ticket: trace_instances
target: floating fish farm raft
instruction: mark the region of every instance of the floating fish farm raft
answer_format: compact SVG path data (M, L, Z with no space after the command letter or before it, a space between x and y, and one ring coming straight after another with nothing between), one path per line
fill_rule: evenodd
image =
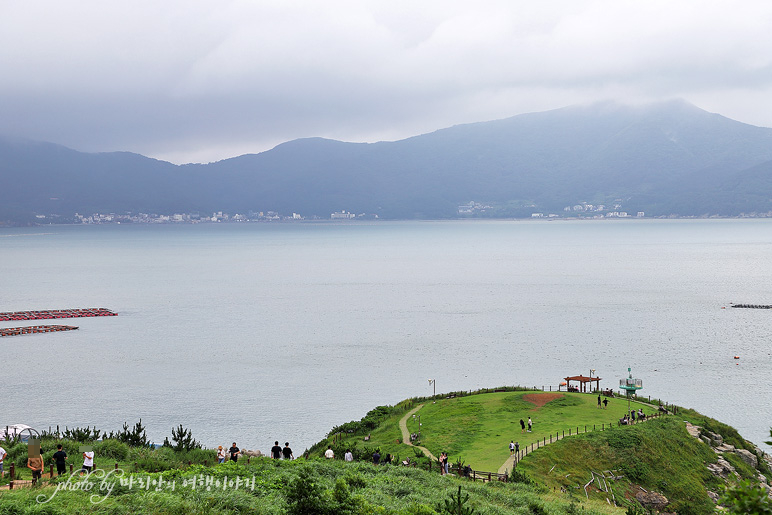
M15 336L25 334L45 333L62 331L77 330L78 326L52 325L40 325L38 326L32 326L8 328L0 328L0 337L11 336Z
M33 320L52 319L67 318L88 317L115 316L118 314L105 308L77 308L75 309L49 310L30 311L4 312L0 312L0 321L18 321Z

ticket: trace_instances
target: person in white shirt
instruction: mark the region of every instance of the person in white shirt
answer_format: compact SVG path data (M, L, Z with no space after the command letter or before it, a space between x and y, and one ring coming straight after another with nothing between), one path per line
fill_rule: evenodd
M91 472L94 464L93 459L94 461L94 451L84 451L83 454L84 460L83 467L81 472L87 471L85 472Z
M347 462L352 462L353 460L353 455L351 451L349 450L347 450L344 456L344 460Z
M334 457L334 453L330 446L325 453L325 458L329 459L333 459Z
M5 456L7 455L6 451L1 447L0 448L0 478L4 477L4 464L3 466Z

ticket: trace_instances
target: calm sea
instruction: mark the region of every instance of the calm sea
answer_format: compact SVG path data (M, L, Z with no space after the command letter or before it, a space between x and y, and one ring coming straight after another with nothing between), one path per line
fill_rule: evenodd
M555 386L566 376L595 372L604 388L615 388L629 367L643 382L643 394L691 407L733 425L758 445L769 438L772 411L768 373L772 370L772 310L730 309L730 303L772 304L772 220L633 220L625 221L553 221L431 222L67 226L0 230L0 311L100 307L116 310L120 316L69 320L79 331L1 338L0 424L24 423L39 428L87 425L114 431L141 418L153 440L159 442L181 423L208 447L236 441L240 447L267 451L275 440L288 441L298 454L337 424L361 417L373 407L432 392L428 379L436 379L437 392L503 385ZM0 326L35 325L3 322Z

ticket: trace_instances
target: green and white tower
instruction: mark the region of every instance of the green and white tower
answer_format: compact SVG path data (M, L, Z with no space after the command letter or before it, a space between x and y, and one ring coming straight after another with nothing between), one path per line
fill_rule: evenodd
M632 394L643 388L642 381L641 379L633 378L630 367L628 367L628 378L624 378L620 380L619 388L626 391L626 393L628 400L628 413L630 413L630 401Z

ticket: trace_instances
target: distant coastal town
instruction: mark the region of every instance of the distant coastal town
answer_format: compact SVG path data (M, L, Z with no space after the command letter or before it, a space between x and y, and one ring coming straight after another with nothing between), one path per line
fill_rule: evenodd
M145 213L131 214L95 213L88 215L82 215L77 212L74 216L74 223L79 224L143 223L148 224L187 223L191 224L202 223L228 223L251 222L280 222L310 220L320 221L329 220L378 219L378 215L363 213L357 214L343 210L329 214L329 218L324 218L316 215L306 216L293 212L289 215L284 215L274 211L256 212L250 211L245 214L231 214L221 211L214 212L210 215L202 215L198 213L152 214ZM38 218L42 223L47 217L38 214Z

